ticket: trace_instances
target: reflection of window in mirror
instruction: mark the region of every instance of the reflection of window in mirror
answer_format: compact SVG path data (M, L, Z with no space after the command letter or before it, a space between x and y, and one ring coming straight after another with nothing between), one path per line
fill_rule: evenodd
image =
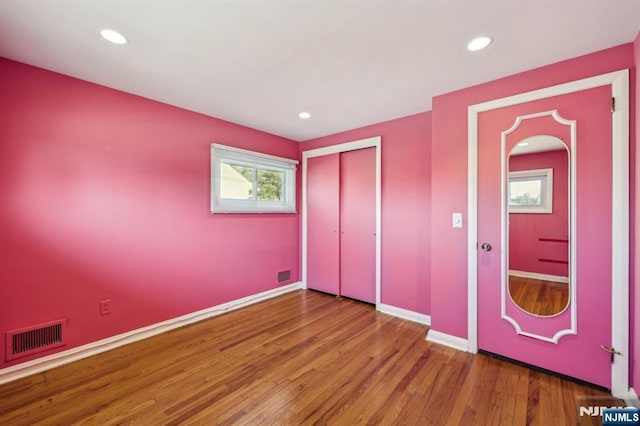
M509 213L552 213L553 199L553 168L509 172L508 196L509 204Z

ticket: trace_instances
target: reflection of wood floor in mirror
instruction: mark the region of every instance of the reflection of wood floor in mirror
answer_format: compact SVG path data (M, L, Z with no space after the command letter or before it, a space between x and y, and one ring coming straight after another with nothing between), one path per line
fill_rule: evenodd
M520 277L509 275L509 292L514 302L520 307L526 311L536 315L547 316L554 315L561 312L566 306L568 302L568 289L569 285L565 283Z

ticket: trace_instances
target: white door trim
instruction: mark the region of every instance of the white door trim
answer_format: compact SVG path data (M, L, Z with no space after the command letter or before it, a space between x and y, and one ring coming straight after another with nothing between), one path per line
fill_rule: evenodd
M468 107L468 295L468 351L474 353L478 351L477 299L477 277L478 207L477 163L478 151L478 117L479 113L495 109L602 86L612 85L612 96L616 99L615 110L612 114L612 254L612 345L622 354L616 356L616 362L612 364L612 394L619 398L629 397L629 311L628 307L629 291L629 70L621 70L613 72L541 89L473 105Z
M375 303L378 310L380 306L381 260L381 136L376 136L368 138L329 146L310 150L302 152L302 284L303 288L307 288L307 231L307 175L308 159L315 157L350 151L372 147L376 148L376 202L375 213L376 217L375 264Z

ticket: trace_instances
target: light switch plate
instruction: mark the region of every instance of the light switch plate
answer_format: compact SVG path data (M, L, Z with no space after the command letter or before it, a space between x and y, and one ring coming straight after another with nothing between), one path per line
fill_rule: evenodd
M455 228L462 228L462 213L453 213L452 216L452 227Z

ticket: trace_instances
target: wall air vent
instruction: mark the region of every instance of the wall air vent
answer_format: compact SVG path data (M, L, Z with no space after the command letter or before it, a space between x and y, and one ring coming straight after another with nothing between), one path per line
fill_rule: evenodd
M8 361L40 352L49 350L66 344L65 335L66 319L62 319L6 332L6 361Z
M281 282L289 281L291 278L291 270L288 270L284 271L278 272L278 283L283 283Z

